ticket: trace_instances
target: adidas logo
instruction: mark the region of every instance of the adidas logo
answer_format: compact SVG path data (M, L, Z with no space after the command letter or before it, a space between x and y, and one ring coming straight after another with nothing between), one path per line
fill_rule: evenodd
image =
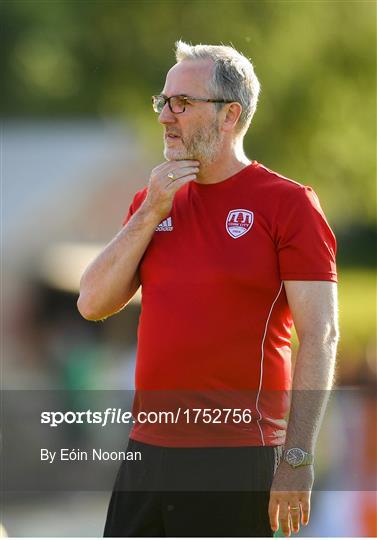
M155 231L160 232L169 232L173 230L172 219L171 217L168 217L159 224L155 230Z

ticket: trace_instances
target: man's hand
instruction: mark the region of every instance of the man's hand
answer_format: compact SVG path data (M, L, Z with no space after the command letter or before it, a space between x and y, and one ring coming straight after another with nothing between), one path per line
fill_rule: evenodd
M81 278L80 287L80 296L77 304L80 312L85 319L95 321L104 319L122 309L134 294L140 285L138 269L141 260L158 224L167 216L171 209L175 193L186 183L197 178L199 162L191 160L165 162L152 170L147 195L144 201L125 226L88 267Z
M175 193L185 184L196 179L199 171L199 162L192 160L184 160L180 161L169 161L159 165L152 170L149 182L147 195L142 207L150 211L159 216L161 220L165 218L171 210Z
M314 471L313 466L305 466L294 469L286 463L282 462L276 472L271 489L269 507L269 514L271 529L275 532L279 529L279 520L282 530L285 536L290 536L291 532L298 533L300 528L300 523L305 526L308 524L310 512L310 500L311 492L314 480Z

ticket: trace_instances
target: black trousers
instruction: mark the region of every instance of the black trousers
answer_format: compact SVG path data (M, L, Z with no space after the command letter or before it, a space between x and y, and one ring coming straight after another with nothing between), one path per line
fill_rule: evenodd
M269 493L274 473L281 457L282 447L175 448L154 446L129 440L128 451L141 451L141 461L125 461L121 464L110 501L104 533L104 537L254 537L273 537L269 523L268 512Z

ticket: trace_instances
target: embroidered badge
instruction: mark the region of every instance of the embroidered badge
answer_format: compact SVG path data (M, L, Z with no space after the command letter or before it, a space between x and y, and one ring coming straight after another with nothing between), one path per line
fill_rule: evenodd
M251 211L244 209L232 209L228 214L226 221L226 229L229 235L233 238L238 238L242 236L248 232L251 228L253 224L254 219L254 215Z

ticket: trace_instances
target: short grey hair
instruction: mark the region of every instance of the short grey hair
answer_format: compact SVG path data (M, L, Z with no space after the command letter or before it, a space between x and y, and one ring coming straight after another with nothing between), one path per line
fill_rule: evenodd
M209 90L214 93L213 98L218 99L230 100L241 104L242 108L242 112L238 121L238 132L245 133L249 127L257 106L258 98L260 91L260 84L256 75L251 61L231 46L219 45L203 45L205 44L191 45L180 40L175 43L175 52L177 63L186 60L204 60L209 59L213 61L214 65L213 77L211 81ZM221 104L216 104L219 111L222 106Z

